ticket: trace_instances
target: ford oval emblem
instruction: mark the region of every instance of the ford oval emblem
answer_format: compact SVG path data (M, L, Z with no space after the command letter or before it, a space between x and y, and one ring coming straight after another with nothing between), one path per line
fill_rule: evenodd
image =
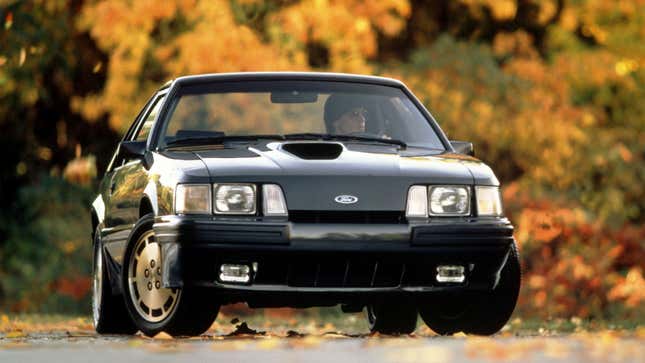
M334 198L335 202L343 204L353 204L357 202L358 200L359 199L355 196L349 195L339 195Z

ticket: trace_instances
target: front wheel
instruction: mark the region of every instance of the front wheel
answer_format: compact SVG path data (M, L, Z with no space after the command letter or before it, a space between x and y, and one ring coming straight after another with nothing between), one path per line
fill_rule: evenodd
M501 330L511 316L516 304L521 284L521 270L519 256L515 243L513 242L508 258L500 274L500 281L494 290L480 293L469 292L450 294L438 294L423 300L419 306L419 313L424 321L432 330L441 335L447 335L462 331L467 334L484 335L491 335Z
M123 266L122 281L126 306L134 322L143 333L149 336L153 336L162 331L175 336L190 336L199 335L206 331L211 326L217 315L219 307L213 303L211 296L207 291L203 291L193 288L164 288L162 284L163 266L160 246L157 242L152 227L154 215L150 214L141 218L133 230L130 236Z

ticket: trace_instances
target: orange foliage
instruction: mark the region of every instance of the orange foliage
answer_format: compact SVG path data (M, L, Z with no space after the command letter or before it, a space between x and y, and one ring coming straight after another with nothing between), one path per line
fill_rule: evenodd
M291 44L282 44L288 47L293 44L299 53L304 49L303 45L308 42L319 42L329 47L331 61L329 70L364 73L370 72L371 68L366 64L366 60L377 52L376 37L377 30L391 36L402 30L405 18L410 15L410 6L406 0L390 0L374 2L368 2L352 0L346 1L305 0L280 10L271 18L279 27L276 31L282 36L296 40Z
M602 224L589 220L586 214L578 208L564 205L560 202L549 200L533 200L519 192L517 185L512 185L503 193L517 226L515 236L521 246L520 253L524 264L525 277L520 299L520 309L523 313L545 317L558 317L577 316L585 318L604 317L607 312L620 312L626 316L642 319L645 313L641 303L645 300L645 281L642 276L645 265L645 251L642 246L645 236L645 226L624 228L617 231L610 230Z
M632 308L642 307L642 304L645 303L645 279L643 279L643 270L639 267L634 267L627 273L626 277L619 277L614 287L609 291L608 296L609 300L613 301L616 300L624 300L626 305Z
M84 276L77 276L75 277L63 277L58 280L54 283L56 292L62 295L68 296L78 301L86 297L90 290L91 284L91 278Z
M175 0L160 2L149 0L135 1L116 0L112 1L98 1L85 7L78 27L88 30L101 48L110 55L106 84L102 93L72 100L72 107L90 119L109 112L111 125L119 131L127 127L140 106L159 84L141 80L141 75L147 73L146 64L157 64L164 76L170 78L186 74L239 71L308 70L306 46L308 42L319 42L329 48L330 70L363 73L372 72L366 60L376 54L377 30L389 35L397 34L405 25L404 21L411 11L406 0L389 0L376 2L317 0L304 0L273 12L268 16L265 36L237 20L229 0ZM185 28L175 32L172 23L180 18ZM162 27L167 27L167 39L158 39ZM252 1L245 1L241 5L263 5Z

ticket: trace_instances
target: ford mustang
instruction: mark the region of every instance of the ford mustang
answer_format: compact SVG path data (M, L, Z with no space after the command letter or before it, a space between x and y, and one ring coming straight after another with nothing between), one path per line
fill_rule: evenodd
M200 335L210 327L222 305L244 301L250 308L340 306L343 312L365 312L371 332L406 334L415 331L418 315L436 333L494 334L504 326L514 310L522 277L512 226L503 213L498 179L487 165L475 158L472 143L448 140L433 117L402 82L388 78L330 73L232 73L179 77L156 90L116 148L91 207L93 237L93 318L96 331L103 334L132 334L138 330L152 336L162 331L179 336Z

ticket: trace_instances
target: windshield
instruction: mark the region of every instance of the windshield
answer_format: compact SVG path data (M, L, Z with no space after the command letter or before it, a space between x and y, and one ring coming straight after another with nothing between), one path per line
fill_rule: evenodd
M403 91L395 87L341 82L309 81L257 81L253 82L223 82L206 85L182 87L170 108L162 132L161 147L181 143L187 140L200 140L218 142L225 140L248 141L255 135L273 138L285 136L289 139L309 139L317 137L332 139L353 140L357 142L379 141L426 148L445 149L438 136L428 121Z

